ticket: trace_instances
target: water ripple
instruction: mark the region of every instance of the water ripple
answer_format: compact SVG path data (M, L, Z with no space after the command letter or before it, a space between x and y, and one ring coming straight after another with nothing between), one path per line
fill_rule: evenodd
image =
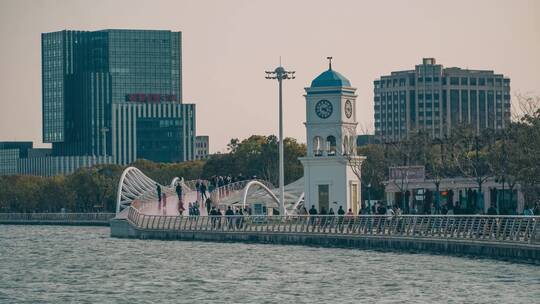
M540 267L490 260L431 255L303 247L248 244L188 242L116 239L108 238L109 228L36 226L0 226L0 303L147 303L151 302L168 303L356 303L531 303L540 299Z

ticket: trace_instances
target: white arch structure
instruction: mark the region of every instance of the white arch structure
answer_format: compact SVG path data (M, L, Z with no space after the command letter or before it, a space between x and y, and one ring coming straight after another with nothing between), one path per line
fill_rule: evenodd
M134 200L139 200L143 201L148 200L156 200L155 196L156 186L157 182L147 176L137 168L133 167L129 167L124 170L121 176L118 186L117 195L117 199L116 214L120 213L124 209L129 207ZM183 187L185 187L183 177L182 179L175 177L168 186L160 185L163 193L171 194L175 194L175 186L177 182L180 182Z
M257 180L253 180L249 182L248 182L244 188L243 191L243 199L242 204L244 209L246 206L246 204L248 192L252 186L258 186L264 190L278 205L279 207L282 204L273 192L263 183ZM285 216L288 213L286 208L282 208L285 210Z
M116 213L120 212L131 205L133 201L148 202L157 200L156 195L156 186L157 182L147 176L138 169L134 167L127 167L122 174L118 185ZM236 202L241 201L243 208L245 208L249 198L261 198L265 196L279 206L281 204L275 193L277 189L273 188L272 184L262 180L251 180L238 182L214 189L212 197L217 198L216 203L224 203L230 206L236 199ZM303 179L299 180L286 186L286 199L285 205L293 208L284 208L285 215L296 212L303 200L304 194L298 191L303 188ZM169 185L160 185L162 192L171 195L175 195L175 187L179 183L183 186L185 193L195 191L197 180L189 181L184 181L184 178L175 177ZM249 195L249 191L255 187L261 190ZM290 188L288 192L287 188Z
M281 205L277 196L278 190L270 183L264 180L256 179L251 180L246 180L233 183L214 189L211 193L212 200L218 207L231 206L240 206L244 208L249 205L249 201L262 201L268 203L275 203L278 207ZM298 212L302 205L304 197L303 188L304 190L304 182L302 177L298 180L285 186L285 215L293 214Z

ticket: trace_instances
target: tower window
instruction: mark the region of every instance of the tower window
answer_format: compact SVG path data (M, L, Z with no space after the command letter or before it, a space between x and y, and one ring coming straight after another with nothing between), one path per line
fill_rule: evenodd
M336 138L333 136L331 135L326 138L327 143L327 147L328 155L336 155Z

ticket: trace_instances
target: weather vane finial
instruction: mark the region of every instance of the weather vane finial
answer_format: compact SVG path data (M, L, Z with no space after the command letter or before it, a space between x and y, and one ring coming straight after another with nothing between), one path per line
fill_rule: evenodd
M329 61L329 70L332 70L332 57L326 57Z

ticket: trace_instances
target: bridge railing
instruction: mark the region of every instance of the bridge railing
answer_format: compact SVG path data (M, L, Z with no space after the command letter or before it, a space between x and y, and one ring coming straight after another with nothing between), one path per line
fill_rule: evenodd
M540 217L512 216L455 216L438 216L434 215L420 216L415 215L387 216L368 215L364 216L179 216L172 216L146 215L131 207L128 214L128 220L139 229L151 230L178 231L195 232L200 231L238 233L248 232L305 234L375 236L448 239L522 243L540 243Z
M115 213L0 213L0 221L67 221L101 221L105 222L115 217Z
M269 182L264 180L256 179L252 179L250 180L245 180L232 183L213 189L210 193L211 199L216 202L226 197L235 193L243 190L249 182L255 181L259 181L270 189L272 189L275 187Z

